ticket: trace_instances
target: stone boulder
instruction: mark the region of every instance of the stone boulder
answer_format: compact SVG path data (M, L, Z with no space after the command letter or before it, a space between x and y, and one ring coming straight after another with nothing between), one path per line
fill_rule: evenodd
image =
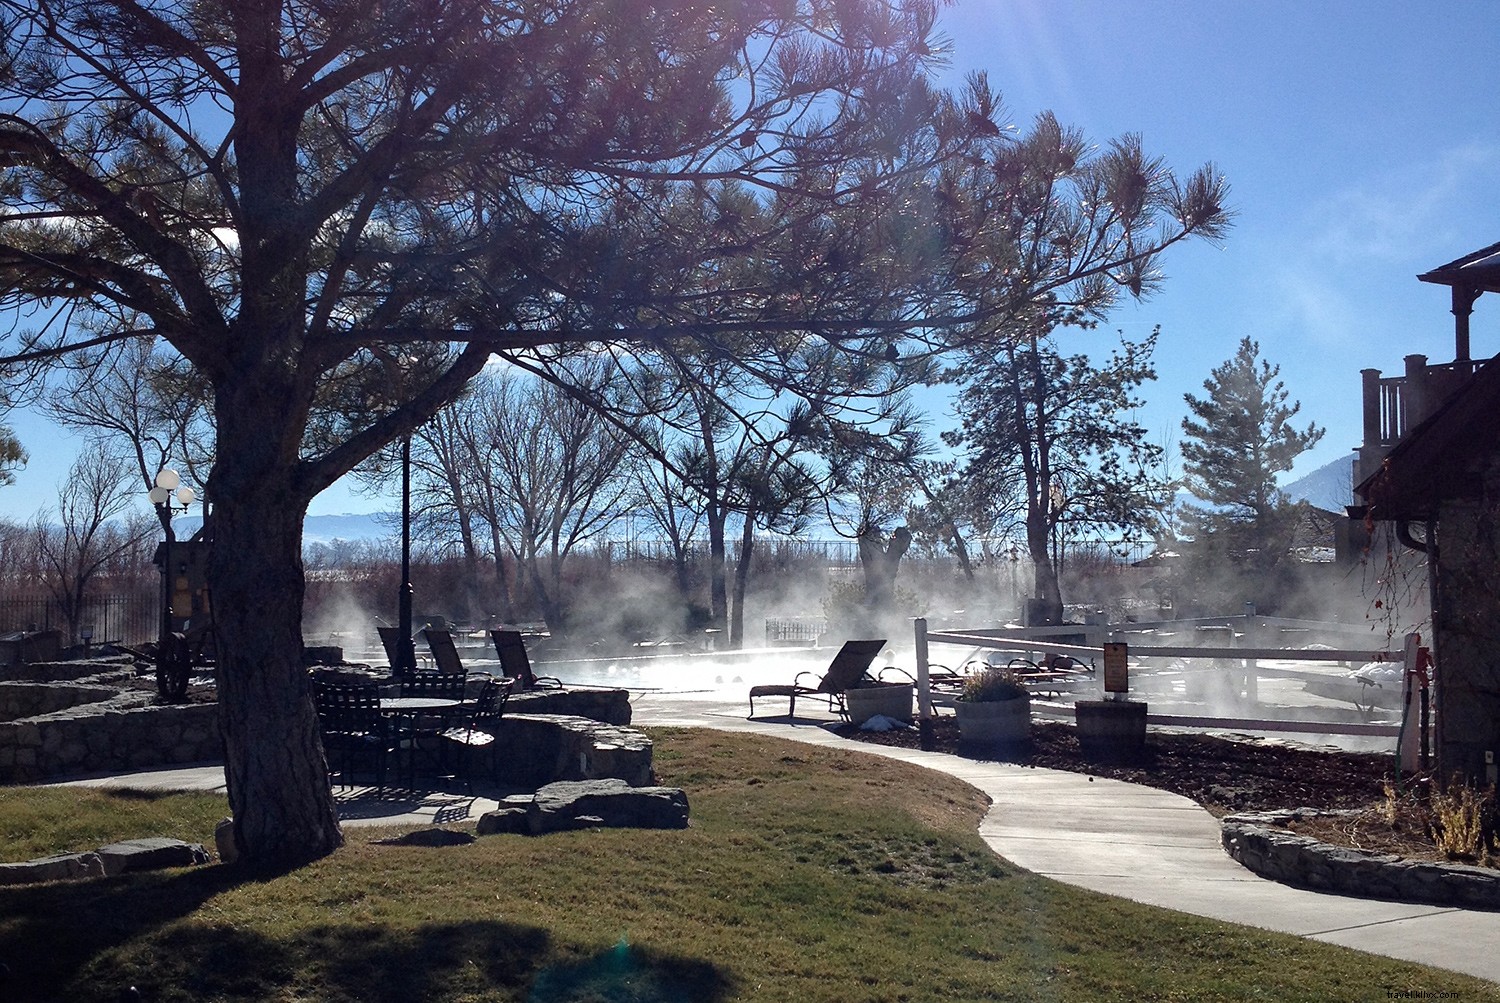
M558 780L583 781L610 777L640 788L653 782L651 740L640 731L577 715L525 713L511 713L509 706L496 731L495 752L503 775L518 784L532 787Z
M60 880L73 880L103 876L105 872L103 863L99 855L93 852L61 854L20 862L0 864L0 885L21 884Z
M534 796L519 795L506 798L499 808L482 816L477 825L479 835L508 833L537 835L545 833L599 827L678 829L687 827L689 815L686 794L681 789L661 787L633 787L618 778L584 781L560 781L543 786Z
M99 848L97 852L107 876L133 871L153 870L169 867L189 866L207 863L211 859L203 846L163 837L150 837L118 842Z

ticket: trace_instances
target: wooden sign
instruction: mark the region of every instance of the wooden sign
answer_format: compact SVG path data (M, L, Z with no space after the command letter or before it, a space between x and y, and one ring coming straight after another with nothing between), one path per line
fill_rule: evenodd
M1104 688L1107 693L1128 693L1128 644L1121 642L1109 642L1104 644Z

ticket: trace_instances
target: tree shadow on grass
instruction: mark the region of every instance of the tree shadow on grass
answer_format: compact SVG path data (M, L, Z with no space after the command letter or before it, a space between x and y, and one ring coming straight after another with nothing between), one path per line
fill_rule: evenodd
M622 939L615 947L577 962L549 966L538 973L525 1003L714 1003L727 997L732 983L711 964L697 960L667 957L632 947Z
M252 878L248 875L220 865L170 873L154 872L72 882L58 882L0 888L0 964L5 964L0 999L21 1001L65 999L64 987L73 985L78 975L96 959L195 911L211 898ZM115 1000L119 985L97 998Z
M548 1003L714 1003L727 997L731 981L712 964L619 945L585 961L548 964L552 938L546 929L526 924L479 920L391 928L361 919L298 928L283 938L235 925L233 915L214 914L212 925L171 926L194 913L213 897L255 877L226 867L208 867L171 875L147 874L80 882L0 888L0 961L9 969L0 988L0 1000L28 1003L65 999L79 1003L117 1003L126 987L137 986L143 999L158 1003L306 998L326 1003L378 1003L480 998Z

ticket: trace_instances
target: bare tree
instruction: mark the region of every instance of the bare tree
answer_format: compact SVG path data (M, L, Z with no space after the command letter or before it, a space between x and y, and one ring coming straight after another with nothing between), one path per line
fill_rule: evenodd
M43 586L54 599L68 625L68 637L76 638L97 577L122 555L136 550L153 529L151 518L131 509L134 474L128 461L95 447L82 453L59 490L59 508L55 514L44 509L33 522Z
M205 390L187 362L167 347L149 338L112 344L69 361L66 379L44 397L45 412L63 426L77 429L115 455L129 456L141 484L149 490L159 470L180 465L186 482L204 484L213 460L208 444L214 434ZM170 517L165 508L156 509L164 534L173 535Z
M489 474L489 444L495 435L490 425L495 414L491 378L481 376L468 392L414 433L412 454L414 503L413 515L421 532L430 539L454 545L469 571L470 602L480 602L484 609L507 621L514 620L514 605L506 568L506 556L495 532L495 490ZM494 591L494 601L485 601L482 582L489 580Z
M546 624L557 633L572 627L569 589L564 576L565 562L578 546L604 532L623 512L628 490L626 459L631 441L603 419L595 409L549 385L504 376L496 382L490 404L486 478L493 486L493 508L488 514L507 550L513 555Z

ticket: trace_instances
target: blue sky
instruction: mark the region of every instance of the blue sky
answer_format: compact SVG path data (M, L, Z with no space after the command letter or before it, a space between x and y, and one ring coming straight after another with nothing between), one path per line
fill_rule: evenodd
M1290 474L1299 477L1358 446L1360 439L1360 368L1398 374L1405 354L1426 353L1432 362L1450 361L1454 351L1448 289L1416 281L1415 275L1500 239L1500 111L1495 70L1500 52L1500 3L1476 0L1440 4L1383 2L1104 2L1100 0L963 0L943 17L955 49L950 73L986 69L1019 124L1047 108L1101 145L1122 132L1140 133L1147 148L1183 173L1210 160L1228 177L1237 224L1220 247L1201 242L1172 250L1163 260L1168 282L1156 298L1123 307L1102 330L1067 335L1080 352L1095 338L1105 347L1113 327L1137 338L1161 323L1157 380L1142 418L1153 432L1180 437L1184 392L1199 392L1210 370L1232 355L1241 336L1256 339L1308 419L1328 429L1323 441ZM1475 304L1472 353L1476 359L1500 354L1500 297L1490 293Z
M1142 418L1155 437L1178 438L1184 392L1198 392L1210 369L1231 356L1243 335L1257 339L1308 419L1328 428L1324 440L1290 475L1301 476L1359 445L1359 369L1371 367L1398 374L1405 354L1424 353L1435 363L1453 359L1453 330L1447 288L1416 282L1416 274L1500 239L1500 114L1495 70L1500 53L1500 1L1482 0L1446 2L1168 2L1085 0L961 0L942 14L941 26L955 47L947 73L955 83L969 70L985 69L1019 125L1046 108L1101 146L1123 132L1141 133L1147 149L1184 173L1210 160L1229 178L1238 223L1220 246L1199 242L1168 253L1164 291L1142 304L1125 304L1100 331L1068 333L1065 349L1107 351L1116 328L1138 338L1160 323L1157 380ZM76 446L37 418L16 414L10 420L33 458L14 486L0 489L0 516L23 520L52 499ZM1500 295L1481 296L1472 319L1475 358L1500 355ZM312 514L370 511L390 506L336 486L313 502Z

